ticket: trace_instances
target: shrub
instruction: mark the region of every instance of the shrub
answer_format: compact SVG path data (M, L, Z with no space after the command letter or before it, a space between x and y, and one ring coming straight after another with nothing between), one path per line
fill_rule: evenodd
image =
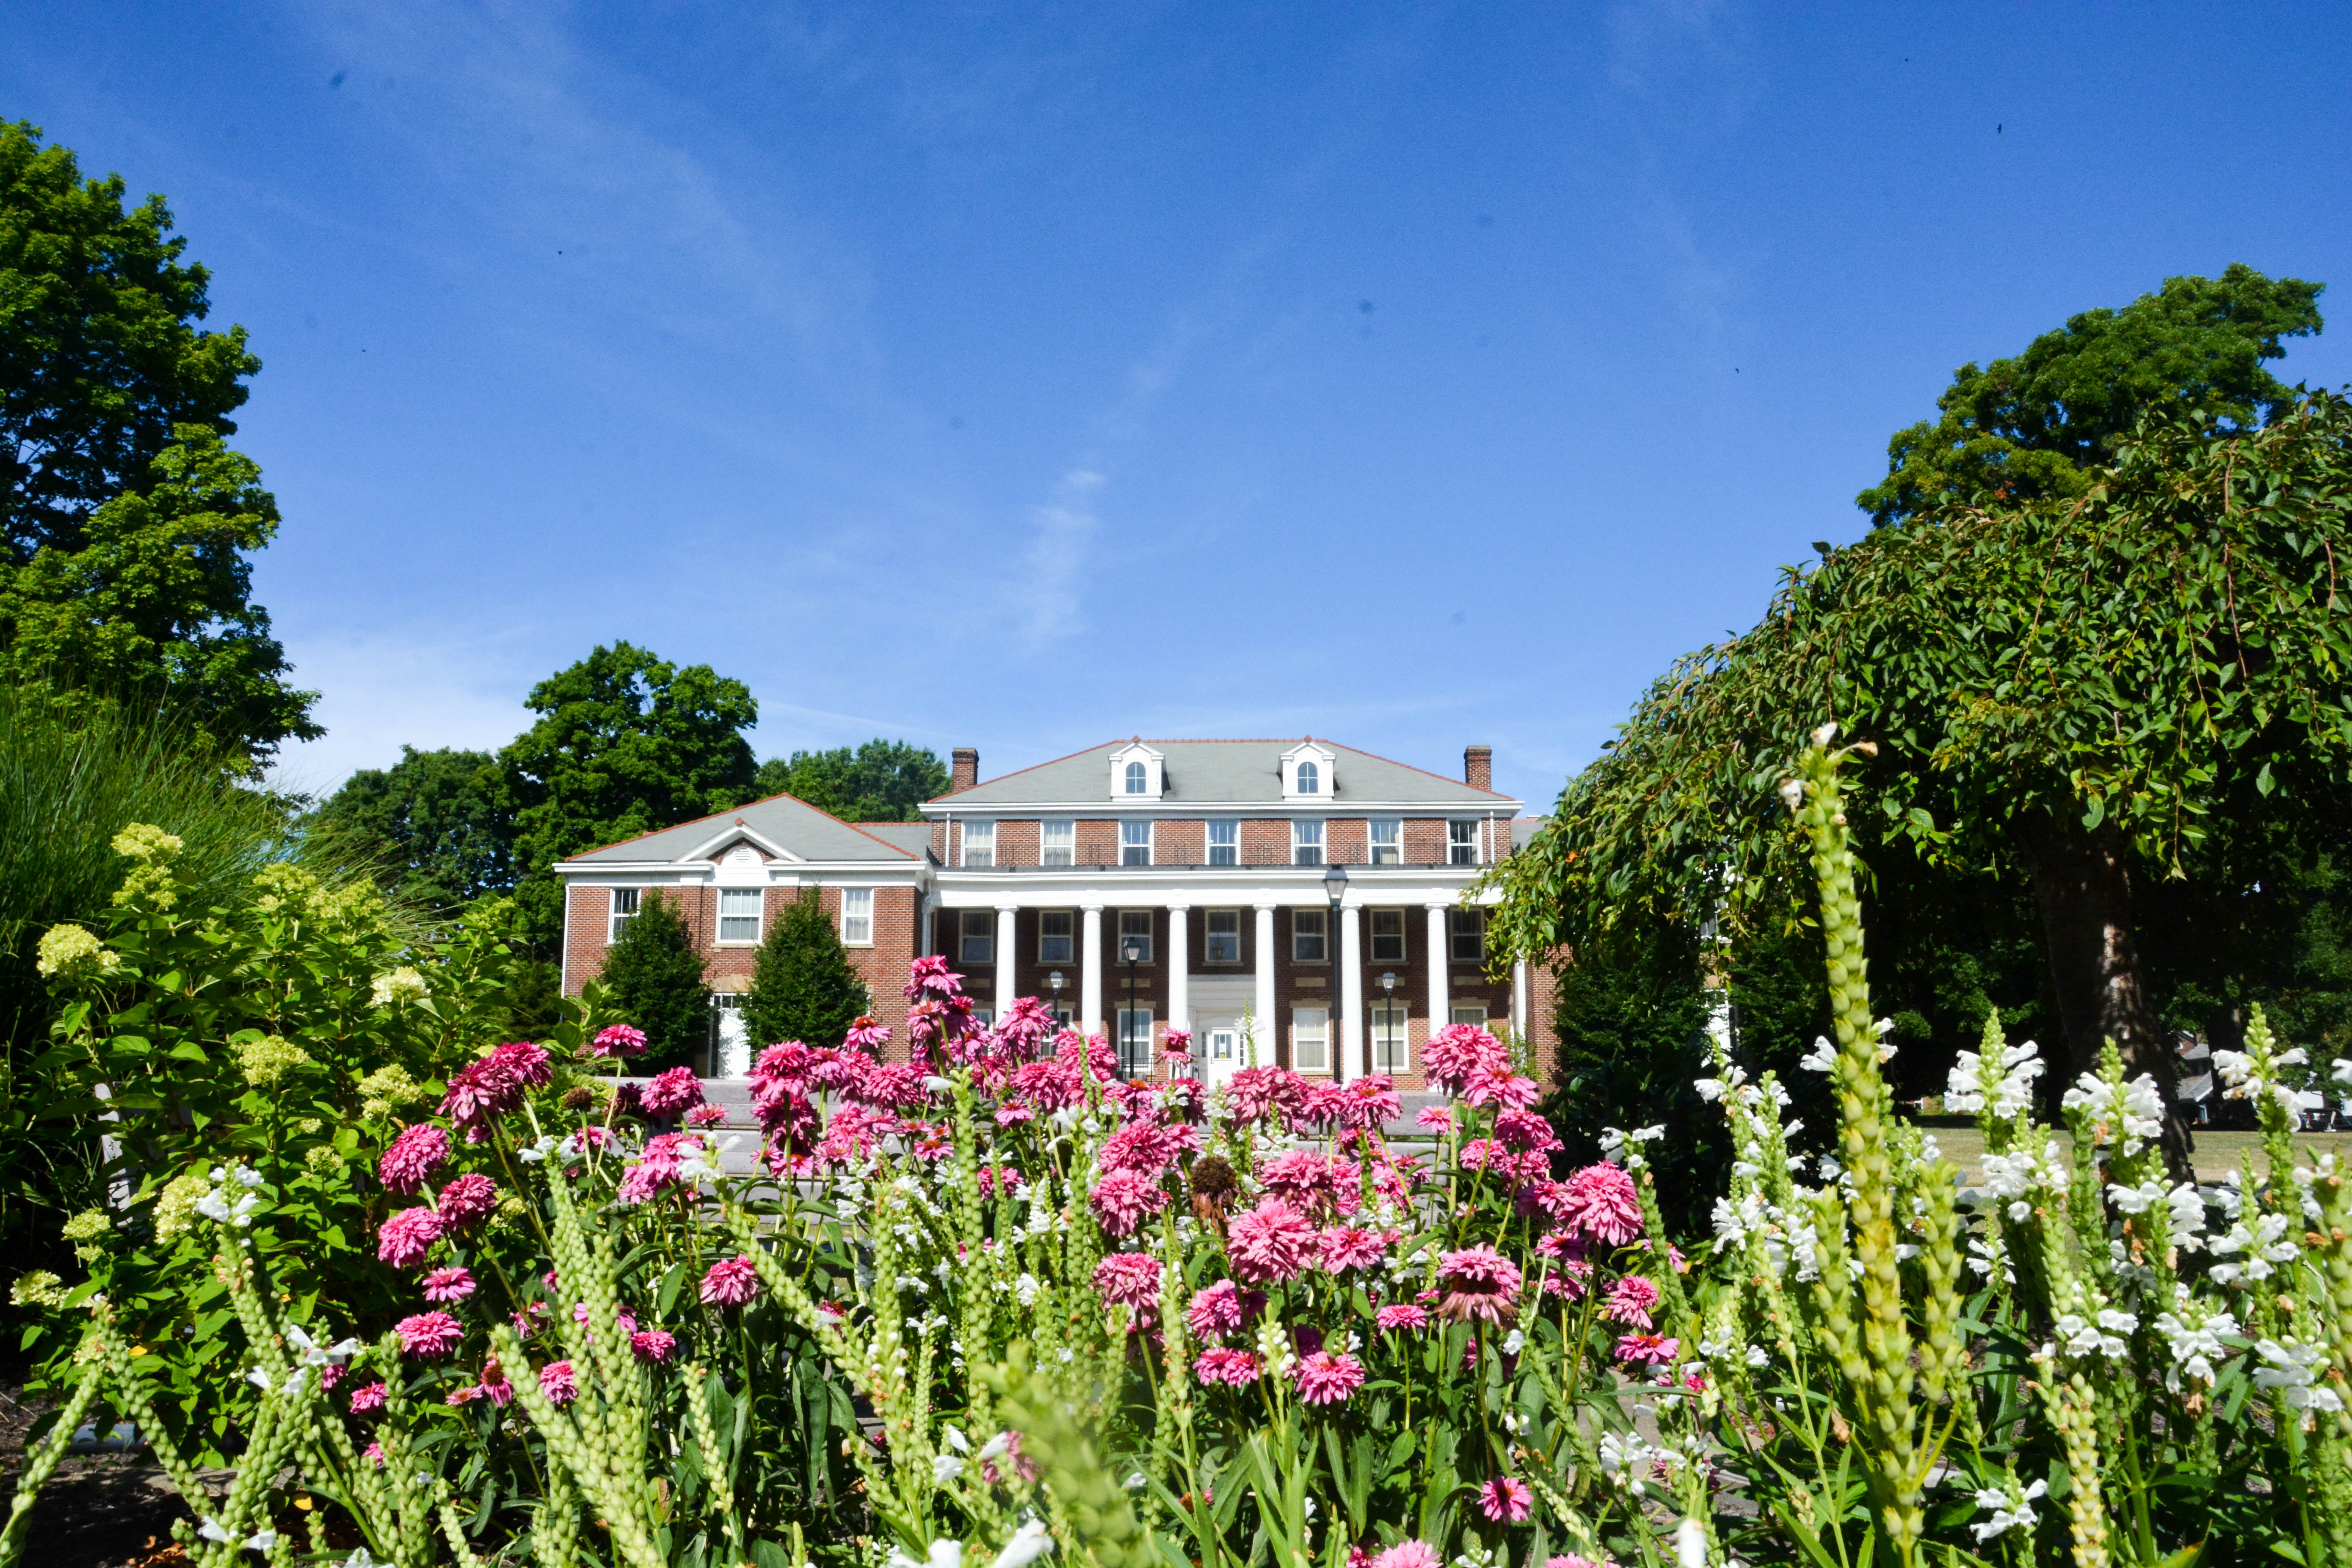
M754 1046L788 1040L825 1047L840 1046L856 1022L872 1005L866 988L852 966L833 921L823 911L818 889L811 888L788 903L772 927L756 957L752 985L742 1005L745 1022Z
M698 1062L710 1039L710 1009L704 962L688 924L671 900L654 889L646 890L638 911L608 950L601 978L617 1007L646 1035L646 1071Z

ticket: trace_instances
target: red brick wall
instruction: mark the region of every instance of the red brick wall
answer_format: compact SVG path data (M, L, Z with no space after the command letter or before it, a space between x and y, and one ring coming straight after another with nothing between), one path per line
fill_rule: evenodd
M1369 824L1364 818L1335 818L1326 821L1326 862L1345 865L1369 864Z
M1291 826L1288 819L1244 819L1240 825L1241 859L1244 865L1281 865L1289 863L1291 857Z
M1446 820L1443 818L1407 818L1402 825L1402 854L1405 864L1430 865L1445 863L1448 854Z
M1038 866L1041 862L1041 827L1039 819L1000 820L996 826L996 864L1000 866Z
M1075 861L1078 866L1105 866L1118 864L1118 828L1116 820L1102 818L1078 818L1074 825Z
M1205 865L1207 858L1205 820L1194 819L1162 819L1155 825L1154 849L1155 864L1185 866Z

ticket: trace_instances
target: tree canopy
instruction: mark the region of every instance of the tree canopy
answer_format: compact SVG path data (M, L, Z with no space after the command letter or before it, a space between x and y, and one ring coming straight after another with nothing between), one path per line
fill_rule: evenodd
M500 776L496 759L489 752L448 749L423 752L404 745L402 760L389 769L361 769L310 815L305 826L311 834L362 858L375 861L393 888L427 908L445 910L513 887L514 824L500 795Z
M561 891L550 868L568 856L734 807L746 798L757 769L741 731L757 721L757 705L744 683L719 676L707 664L678 668L625 642L615 642L534 687L525 704L541 718L499 752L506 798L514 814L517 897L533 939L551 942L562 930Z
M950 775L935 753L903 742L877 739L851 748L793 752L789 759L771 759L760 766L751 798L787 794L848 822L919 821L919 804L947 792Z
M2061 329L2038 336L2018 357L1961 366L1938 401L1940 416L1898 431L1890 441L1887 478L1855 499L1878 525L1899 523L1945 507L1992 499L2063 499L2084 495L2143 418L2168 419L2200 410L2224 430L2252 429L2294 404L2294 395L2263 368L2263 362L2284 357L2284 338L2318 333L2323 324L2315 301L2326 286L2291 279L2272 279L2242 264L2231 264L2219 279L2180 276L2119 310L2097 309L2071 317Z
M809 889L785 906L756 955L752 987L743 1002L744 1020L753 1049L793 1038L812 1047L839 1047L852 1025L871 1005L867 990L851 965L832 918L824 911L819 889Z

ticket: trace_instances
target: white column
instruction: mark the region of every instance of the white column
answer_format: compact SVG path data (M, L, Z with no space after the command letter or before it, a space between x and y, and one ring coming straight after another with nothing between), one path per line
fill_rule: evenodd
M1513 999L1513 1026L1532 1048L1534 1033L1530 1015L1529 967L1524 959L1514 962L1512 972Z
M1191 1031L1189 1002L1189 905L1168 904L1169 931L1167 960L1169 979L1168 1029Z
M1279 1059L1278 1045L1282 1037L1281 1023L1276 1016L1276 931L1275 906L1262 903L1255 910L1255 1016L1256 1027L1257 1066L1274 1066Z
M1345 1064L1339 1075L1348 1079L1362 1078L1370 1072L1364 1051L1362 952L1360 939L1361 911L1352 904L1345 904L1340 910L1339 961L1337 983L1340 994L1333 1011L1339 1021L1339 1041L1334 1055L1335 1068Z
M935 926L940 905L938 894L926 894L922 901L919 921L920 930L921 956L931 956L939 950L935 942Z
M1432 1036L1449 1026L1448 966L1450 960L1447 924L1448 904L1428 905L1427 944L1429 969L1429 1028Z
M1102 906L1082 906L1081 934L1081 998L1077 1027L1082 1034L1107 1033L1102 1016L1103 974L1101 948Z
M1017 906L999 906L998 912L995 953L995 994L992 1015L1000 1020L1005 1016L1015 996L1017 948Z

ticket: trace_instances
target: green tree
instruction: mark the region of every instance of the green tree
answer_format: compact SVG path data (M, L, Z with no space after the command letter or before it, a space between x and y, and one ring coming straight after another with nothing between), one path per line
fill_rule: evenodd
M905 742L877 739L852 749L793 752L789 759L771 759L761 765L748 799L786 794L850 822L911 822L920 820L919 804L948 792L950 774L934 752Z
M192 717L248 763L266 758L284 740L312 738L323 732L309 717L318 693L292 689L285 680L289 668L264 608L250 602L250 552L274 537L279 519L273 498L260 487L258 468L203 425L182 425L178 441L154 457L143 489L125 491L94 509L77 530L78 548L43 542L22 565L0 566L0 671L17 680L46 676L99 693L152 695Z
M1961 366L1938 401L1940 417L1899 430L1890 441L1886 479L1855 498L1877 525L1899 523L1948 506L2003 496L2030 500L2082 496L2141 420L2201 411L2231 430L2252 428L2294 405L2294 394L2263 369L2263 362L2284 357L2283 338L2319 333L2323 323L2315 300L2326 286L2292 279L2272 279L2241 264L2231 264L2219 279L2180 276L2119 310L2090 310L2037 338L2018 357Z
M707 664L678 668L625 642L615 642L533 688L526 705L541 718L499 752L506 802L514 814L517 897L531 940L550 944L562 929L562 891L550 868L571 855L730 808L743 802L757 770L741 731L757 719L757 705L744 683L718 676Z
M793 1038L814 1047L840 1047L851 1025L872 1005L867 989L854 970L833 921L824 911L817 889L808 889L785 907L780 918L774 921L755 959L752 988L743 1001L743 1018L754 1049Z
M127 209L123 179L84 180L70 150L42 146L38 127L0 121L0 552L9 565L24 565L44 546L77 552L89 515L119 494L145 488L153 462L194 424L223 437L236 430L226 416L248 395L243 383L260 368L238 326L219 333L197 329L209 309L207 270L180 260L187 241L172 234L172 215L160 195Z
M489 752L447 749L422 752L404 745L402 761L388 769L360 769L307 818L306 828L324 844L377 864L382 879L416 904L444 911L513 888L514 821L504 801L497 761Z
M637 914L627 922L619 940L608 949L601 976L612 1004L623 1018L646 1034L646 1056L632 1068L650 1072L678 1065L699 1066L709 1041L710 1008L703 958L683 915L658 890L647 889Z
M2352 544L2352 404L2317 393L2257 430L2229 432L2200 420L2150 426L2081 497L1948 510L1937 527L1880 531L1811 572L1792 572L1756 629L1680 660L1644 697L1616 742L1564 791L1548 829L1491 874L1505 894L1496 923L1501 951L1532 953L1631 941L1646 925L1784 908L1801 874L1776 793L1808 728L1826 719L1877 746L1876 762L1856 775L1848 808L1864 851L1881 858L1896 843L1953 873L2020 873L2032 889L2063 1042L2062 1083L2092 1068L2103 1038L2116 1039L2131 1069L2171 1085L2174 1065L2147 982L2135 909L2152 880L2189 877L2204 847L2301 823L2342 824L2352 798L2352 639L2337 565ZM2168 1130L2168 1159L2186 1166L2185 1127Z

